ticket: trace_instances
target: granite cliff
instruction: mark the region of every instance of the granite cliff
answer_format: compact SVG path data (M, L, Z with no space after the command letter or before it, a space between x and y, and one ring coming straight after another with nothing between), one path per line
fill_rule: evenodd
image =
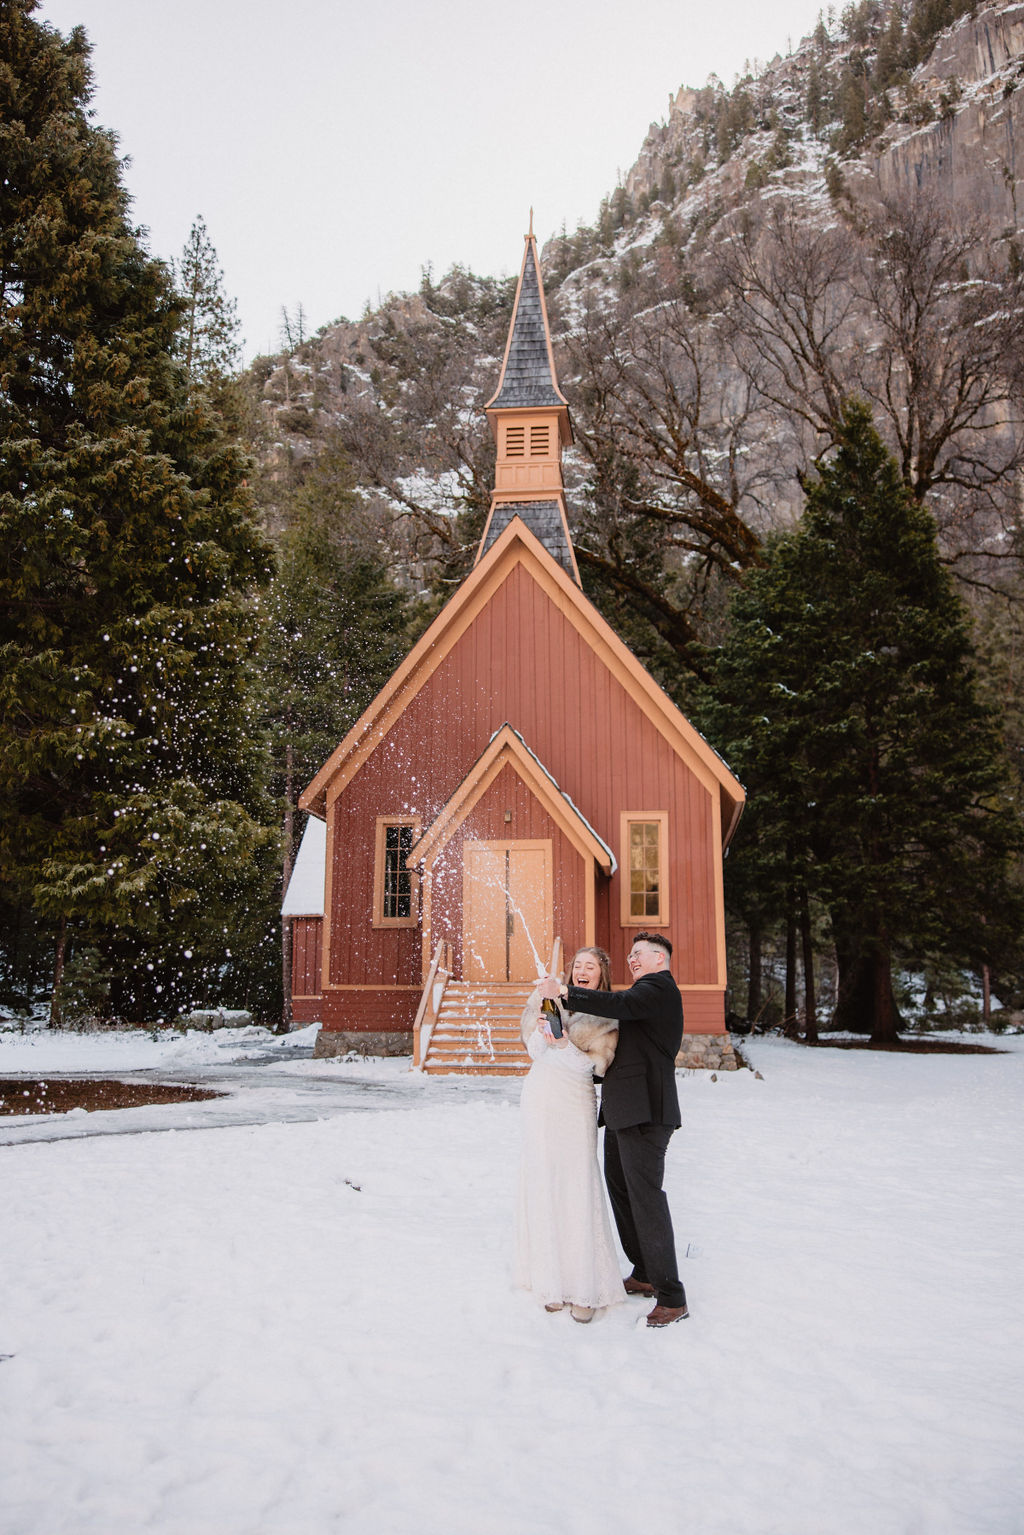
M577 442L567 473L586 578L615 621L640 606L646 614L633 640L656 668L658 655L690 664L698 637L714 624L715 588L756 558L759 539L800 508L800 478L829 443L829 393L855 390L879 401L879 419L915 490L932 505L951 560L965 574L972 554L1004 556L1020 535L1019 377L1008 374L1004 355L1020 349L1010 314L1023 262L1019 143L1024 127L1024 3L966 9L965 0L933 0L962 13L947 27L922 30L924 6L862 0L792 50L727 87L716 79L677 91L664 121L652 125L626 178L604 201L593 224L549 239L541 259L563 380L571 394ZM480 407L497 374L514 286L457 269L350 321L342 319L276 357L257 359L248 378L270 528L288 519L288 494L329 439L348 455L356 481L402 576L416 589L443 595L471 561L489 495L493 452ZM967 353L974 395L932 410L930 426L916 426L923 402L907 395L923 361L896 332L916 266L932 269L929 368L944 354ZM789 301L785 283L822 286L804 316L805 337L777 333L792 358L807 344L817 356L800 397L780 352L763 345ZM979 444L996 423L1003 434L999 472L977 464Z

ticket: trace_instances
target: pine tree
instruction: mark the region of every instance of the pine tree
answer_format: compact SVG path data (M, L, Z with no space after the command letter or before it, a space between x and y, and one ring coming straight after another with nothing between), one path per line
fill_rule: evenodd
M391 674L409 643L405 635L407 598L391 581L372 513L353 491L353 477L345 456L337 445L330 442L293 498L288 526L279 543L277 573L262 602L262 676L272 740L277 790L284 788L286 748L291 750L292 803Z
M289 524L280 542L277 574L263 602L262 677L266 724L273 761L273 787L282 811L282 885L290 876L296 841L296 817L299 795L381 688L408 647L408 599L390 580L378 532L365 503L353 493L352 473L340 447L330 442L294 497ZM288 921L284 925L284 1007L288 1018L290 938Z
M239 338L240 328L235 301L227 295L216 251L209 239L204 220L200 216L193 225L176 272L177 285L184 306L179 341L180 355L190 390L205 388L215 397L238 370L241 352Z
M855 148L864 138L868 129L868 121L865 94L865 78L856 68L848 64L840 80L838 96L839 113L842 125L835 138L835 147L842 154Z
M892 3L886 25L879 38L873 73L873 84L876 92L883 92L897 80L904 68L903 59L904 40L901 9L899 3Z
M96 1004L129 1019L163 1015L205 983L196 958L216 916L228 927L252 892L265 831L264 760L249 708L248 666L254 640L249 591L268 575L268 556L251 519L245 460L202 395L192 394L178 358L181 306L165 266L149 257L130 225L113 138L90 123L89 45L81 28L67 38L35 19L36 0L10 0L0 8L0 316L3 349L0 418L0 861L10 903L30 910L50 931L57 1016L65 963L86 955ZM211 975L227 975L220 933L204 951Z
M801 528L773 544L768 567L751 574L733 609L733 628L721 653L707 719L735 770L747 784L764 849L761 868L769 895L795 874L828 906L841 974L835 1025L869 1032L878 1043L896 1038L898 1023L892 984L893 957L945 956L978 972L1012 939L1021 908L1008 883L1008 861L1019 840L994 718L979 699L967 616L937 553L933 521L902 485L898 467L880 441L866 406L855 401L845 407L840 448L809 489Z

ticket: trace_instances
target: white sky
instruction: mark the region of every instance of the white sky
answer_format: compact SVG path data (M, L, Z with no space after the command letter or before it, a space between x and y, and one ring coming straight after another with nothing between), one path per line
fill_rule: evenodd
M651 120L664 120L670 96L683 84L700 85L713 70L729 85L747 61L783 54L814 26L821 0L630 0L523 0L507 8L463 0L215 0L42 0L37 15L65 32L82 23L94 46L96 121L119 135L137 220L148 228L154 254L177 257L195 217L202 213L242 319L247 356L279 347L281 307L303 305L311 331L341 315L357 318L368 298L417 287L424 264L439 275L454 261L492 275L517 271L531 204L541 242L566 223L593 222L600 201L633 164Z

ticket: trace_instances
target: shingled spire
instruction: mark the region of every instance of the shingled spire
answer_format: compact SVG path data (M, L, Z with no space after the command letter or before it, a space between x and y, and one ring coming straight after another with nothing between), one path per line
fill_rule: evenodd
M531 213L531 218L498 387L485 408L497 447L495 489L477 560L483 556L515 516L519 517L578 584L579 577L568 528L561 468L561 450L573 440L568 405L558 386Z

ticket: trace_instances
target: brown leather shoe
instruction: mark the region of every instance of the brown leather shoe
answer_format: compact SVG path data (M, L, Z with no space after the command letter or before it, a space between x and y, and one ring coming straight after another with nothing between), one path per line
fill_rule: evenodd
M626 1294L634 1296L639 1295L652 1298L655 1294L655 1289L653 1285L647 1282L641 1281L629 1276L622 1282Z
M671 1307L658 1305L647 1315L646 1322L647 1327L663 1327L675 1322L689 1317L688 1307L685 1302L679 1307Z

